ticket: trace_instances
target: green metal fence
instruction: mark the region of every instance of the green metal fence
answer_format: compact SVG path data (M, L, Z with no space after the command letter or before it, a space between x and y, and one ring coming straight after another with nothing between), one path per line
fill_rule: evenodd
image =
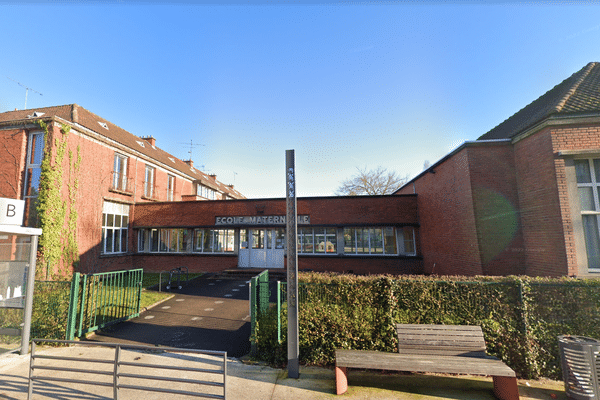
M251 327L251 332L254 333L256 328L256 322L259 315L267 311L269 307L269 299L270 295L269 288L269 279L268 270L265 270L256 276L251 278L250 283L250 305ZM252 342L252 352L255 352L254 342Z
M107 326L139 315L143 274L143 269L130 270L95 274L85 275L75 272L71 285L71 290L66 337L68 341L85 334Z

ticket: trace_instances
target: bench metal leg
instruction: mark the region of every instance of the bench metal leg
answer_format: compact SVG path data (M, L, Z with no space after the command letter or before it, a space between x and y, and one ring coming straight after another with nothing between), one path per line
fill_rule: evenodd
M336 395L340 395L346 392L348 388L347 375L347 368L345 367L337 367L336 365L335 369L336 381Z
M513 377L508 377L494 376L493 379L494 393L497 398L501 400L519 400L519 393L518 388L517 379Z

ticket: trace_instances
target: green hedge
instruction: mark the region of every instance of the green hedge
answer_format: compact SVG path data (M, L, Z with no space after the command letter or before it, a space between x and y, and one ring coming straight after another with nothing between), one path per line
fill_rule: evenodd
M70 289L70 282L35 281L30 338L64 339L66 327L69 303ZM0 327L11 328L18 328L23 322L23 309L6 309L0 308ZM20 343L20 337L0 336L0 342L12 344Z
M541 377L560 378L557 335L572 334L600 338L600 280L557 279L518 277L493 278L485 277L419 277L360 276L312 273L299 275L299 331L300 361L305 364L334 365L334 349L343 348L397 352L397 340L394 324L402 323L480 325L483 329L489 353L500 358L515 370L520 377L530 379ZM256 357L274 364L284 364L287 357L285 303L282 312L282 343L277 343L277 319L274 307L258 319L258 327L252 338L256 346Z

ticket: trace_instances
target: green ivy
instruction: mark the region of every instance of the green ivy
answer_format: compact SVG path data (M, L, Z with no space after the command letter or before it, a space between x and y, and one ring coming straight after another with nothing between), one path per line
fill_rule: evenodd
M41 167L41 172L37 211L40 219L40 227L43 231L39 241L39 249L41 257L41 265L46 265L51 272L51 277L64 276L69 276L72 268L76 268L79 260L79 255L77 239L77 226L78 214L76 208L76 201L81 161L80 147L77 148L77 154L73 155L72 151L67 151L68 138L70 130L70 126L62 125L60 131L61 135L53 135L45 122L41 121L39 123L45 134L44 156ZM68 175L65 175L64 167L65 157L68 153ZM68 195L63 197L65 185ZM54 156L52 152L52 148L56 149Z

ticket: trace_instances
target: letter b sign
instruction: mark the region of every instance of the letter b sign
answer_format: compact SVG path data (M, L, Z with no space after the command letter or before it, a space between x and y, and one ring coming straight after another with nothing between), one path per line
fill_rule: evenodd
M23 218L24 212L25 201L21 200L10 199L4 198L0 198L0 225L16 225L21 226L23 222Z

